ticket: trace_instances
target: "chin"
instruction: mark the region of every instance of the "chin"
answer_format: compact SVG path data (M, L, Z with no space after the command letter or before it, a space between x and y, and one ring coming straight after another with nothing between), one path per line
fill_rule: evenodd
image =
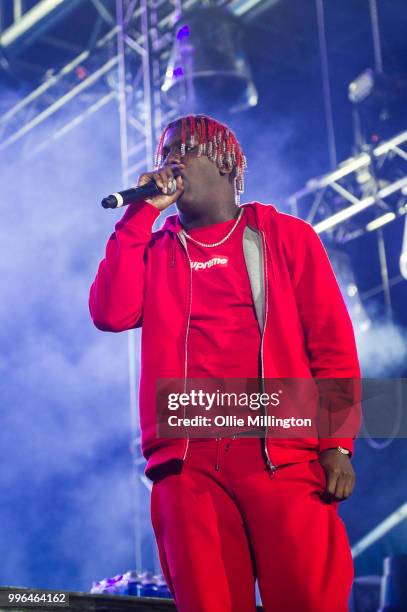
M179 199L178 199L176 204L178 209L182 212L187 212L192 210L193 208L193 202L183 193Z

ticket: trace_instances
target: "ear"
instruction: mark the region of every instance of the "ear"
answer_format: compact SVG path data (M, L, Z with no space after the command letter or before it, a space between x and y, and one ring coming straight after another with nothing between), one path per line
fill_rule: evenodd
M226 167L222 167L221 169L218 168L219 173L222 177L227 175L228 181L235 188L236 168L234 167L230 168Z

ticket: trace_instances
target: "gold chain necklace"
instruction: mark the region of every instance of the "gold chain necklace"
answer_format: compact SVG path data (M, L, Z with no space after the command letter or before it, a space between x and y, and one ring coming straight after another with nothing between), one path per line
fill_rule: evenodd
M221 240L215 243L209 244L201 242L197 240L191 236L183 229L181 231L182 234L188 239L198 245L204 247L216 247L224 243L231 235L236 228L241 218L243 213L243 209L242 208L235 223L231 229L225 237Z

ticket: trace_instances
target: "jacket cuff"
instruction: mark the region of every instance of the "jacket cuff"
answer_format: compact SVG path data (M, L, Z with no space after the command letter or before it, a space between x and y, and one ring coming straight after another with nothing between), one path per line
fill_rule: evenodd
M354 448L354 440L351 438L321 438L319 441L319 454L326 450L331 448L335 448L340 446L350 451L350 456L353 456Z
M140 228L145 227L151 229L154 222L160 214L160 211L153 205L145 201L141 201L136 203L128 205L126 210L122 217L116 224L114 229L120 229L124 226L129 227L136 226Z

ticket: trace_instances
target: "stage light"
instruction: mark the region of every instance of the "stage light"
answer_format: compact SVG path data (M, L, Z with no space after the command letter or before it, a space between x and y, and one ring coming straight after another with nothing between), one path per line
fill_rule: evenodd
M354 103L358 103L362 101L366 98L372 93L374 86L374 73L372 69L367 69L353 81L349 84L348 91L348 97L350 101Z
M251 72L243 46L243 27L239 19L224 9L214 6L210 6L192 10L181 15L174 27L174 41L162 89L169 104L183 112L205 112L212 114L224 111L236 112L256 105L258 98L257 91L252 79Z
M348 85L348 99L353 103L353 114L355 143L360 148L369 144L371 145L388 138L405 126L407 115L405 101L407 93L407 80L402 74L385 74L371 69L367 69Z
M377 229L390 222L396 218L396 216L394 212L389 212L385 214L378 217L366 225L366 230L371 231L373 231Z

